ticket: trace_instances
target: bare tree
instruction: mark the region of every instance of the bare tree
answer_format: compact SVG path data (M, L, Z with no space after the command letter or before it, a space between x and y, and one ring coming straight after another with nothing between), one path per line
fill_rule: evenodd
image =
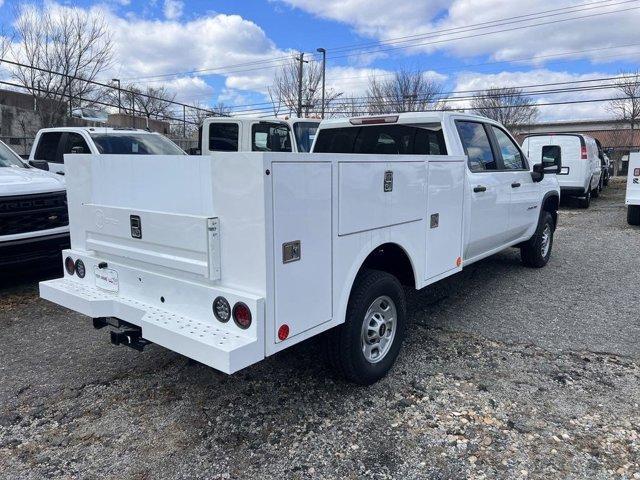
M294 58L285 63L276 75L272 86L268 90L274 112L276 116L284 109L289 114L296 112L298 107L300 72L298 58ZM302 84L302 117L318 116L321 109L322 93L321 89L322 79L322 72L321 63L311 61L303 65ZM343 94L328 87L325 91L325 108L330 110L331 104Z
M634 131L640 122L640 71L636 70L631 72L621 72L621 78L616 81L617 98L611 101L608 108L614 115L617 119L629 124L632 132Z
M92 82L111 65L112 57L112 45L110 33L103 17L72 7L57 7L50 3L41 8L24 3L16 12L15 32L17 41L10 46L13 56L24 60L30 67L12 67L12 76L34 96L45 101L37 103L43 107L38 110L44 127L61 124L67 109L95 100L99 90ZM65 8L62 13L54 11L55 8Z
M493 87L474 95L471 101L471 110L476 114L481 115L499 122L511 131L516 127L530 124L535 121L538 115L538 108L531 97L524 95L521 89L510 87Z
M2 63L1 59L3 59L8 51L10 47L15 36L14 34L7 32L6 28L0 25L0 64Z
M171 107L176 95L163 86L155 87L149 85L143 88L131 83L120 92L120 99L121 103L120 108L122 112L128 115L138 115L146 118L147 120L153 118L162 118L171 116ZM111 90L109 95L116 97L111 100L111 103L117 103L118 91Z
M385 80L380 80L375 77L370 79L367 95L367 110L372 114L418 111L437 109L442 90L440 84L430 78L423 72L416 72L402 69L394 73L393 79Z

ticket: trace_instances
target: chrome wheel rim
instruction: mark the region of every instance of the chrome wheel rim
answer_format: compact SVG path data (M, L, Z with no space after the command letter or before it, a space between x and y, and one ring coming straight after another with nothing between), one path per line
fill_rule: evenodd
M397 324L397 310L395 304L391 298L387 296L380 296L373 301L369 307L363 320L361 335L361 342L362 352L366 360L370 363L377 363L384 359L390 350L395 336Z
M551 228L549 224L547 224L544 229L542 233L541 250L542 257L546 257L549 253L551 242L551 234L552 236Z

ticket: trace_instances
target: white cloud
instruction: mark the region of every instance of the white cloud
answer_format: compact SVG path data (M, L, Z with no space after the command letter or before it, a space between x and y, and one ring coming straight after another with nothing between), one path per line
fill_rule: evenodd
M366 92L370 79L374 77L380 80L386 80L392 77L394 73L393 71L377 68L353 67L338 66L327 68L327 87L332 88L337 91L344 92L345 96L363 96ZM434 71L427 71L423 74L428 78L438 82L443 82L448 78L444 75Z
M169 20L176 20L183 16L184 3L179 0L164 0L163 10L165 17Z
M493 87L507 87L590 80L601 78L611 77L611 74L595 72L584 74L554 71L546 69L535 69L535 70L516 72L503 72L492 74L485 74L474 72L466 72L458 74L454 91L461 92L472 90L482 90ZM539 121L545 121L588 119L602 119L610 117L606 102L544 106L539 107ZM579 100L590 100L613 97L616 92L612 89L604 90L581 91L577 99L576 92L565 92L554 94L545 94L532 96L535 102L539 104ZM602 82L594 81L573 85L562 85L534 88L528 90L537 90L555 88L564 88L578 85L587 86L594 86ZM454 108L465 108L469 106L469 102L451 102L450 106ZM470 93L461 93L457 96L468 96Z
M587 5L592 0L583 0L561 5L543 0L531 0L525 3L506 0L437 0L431 1L395 0L390 7L388 0L327 0L320 2L313 0L278 0L289 5L306 11L319 17L338 21L352 26L358 34L384 42L394 38L430 34L427 38L411 38L409 42L396 43L390 46L403 46L395 52L414 53L442 50L459 58L487 55L497 60L508 60L622 45L637 44L637 26L640 21L640 11L637 5ZM622 58L637 58L640 45L612 50L577 53L574 57L587 58L595 62L611 61ZM578 7L571 13L551 12L536 20L522 18L521 16L560 8L565 6ZM506 24L488 29L477 29L473 25L520 16ZM547 22L555 22L532 28L518 28L522 26ZM568 17L587 17L572 21L557 22ZM548 60L540 58L536 63L541 64ZM501 31L496 34L484 35L491 31ZM458 37L469 37L454 41L449 40Z

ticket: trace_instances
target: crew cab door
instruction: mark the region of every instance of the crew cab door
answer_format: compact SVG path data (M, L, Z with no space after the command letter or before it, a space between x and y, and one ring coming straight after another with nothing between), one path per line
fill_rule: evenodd
M457 120L456 125L465 153L468 157L467 180L466 185L469 202L469 223L466 234L466 243L464 251L464 259L470 259L484 254L503 245L506 241L511 190L508 177L499 171L498 156L492 143L489 127L483 123L475 121Z
M508 228L506 236L506 242L515 241L527 235L537 225L540 205L539 184L533 181L525 156L512 138L501 127L490 125L490 130L501 169L499 174L505 178L510 191L510 203L508 211Z
M33 157L34 160L43 160L47 162L49 167L50 172L64 175L64 166L61 146L64 135L63 132L42 132L37 139L37 143Z

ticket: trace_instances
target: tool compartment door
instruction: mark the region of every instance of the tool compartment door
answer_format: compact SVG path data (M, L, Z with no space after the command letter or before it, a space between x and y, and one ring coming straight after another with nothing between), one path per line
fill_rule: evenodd
M290 330L289 338L293 337L330 320L332 313L331 273L332 237L332 165L328 162L274 162L272 166L274 277L274 297L275 331L271 333L275 342L279 342L277 335L278 327L287 324Z
M457 261L462 255L463 234L462 230L463 218L464 181L466 164L463 157L442 157L447 161L428 161L427 197L426 242L426 280L433 279L459 268Z

